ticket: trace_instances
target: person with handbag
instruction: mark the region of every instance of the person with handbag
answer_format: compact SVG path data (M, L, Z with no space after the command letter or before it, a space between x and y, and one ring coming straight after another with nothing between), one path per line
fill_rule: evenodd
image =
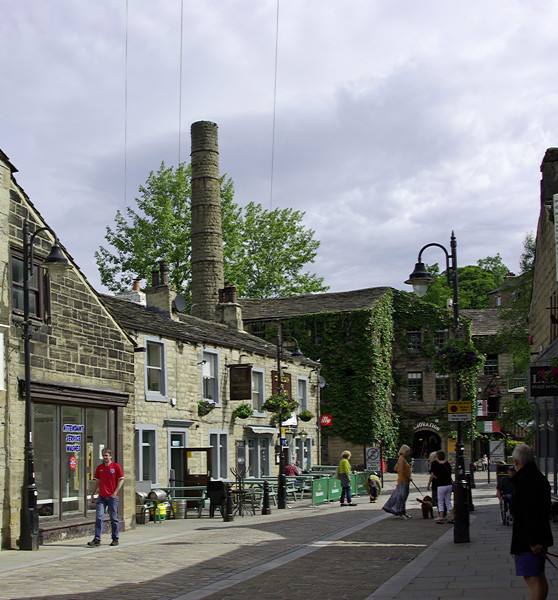
M351 501L351 484L350 480L351 470L351 466L349 460L351 456L351 452L347 450L342 453L338 469L338 476L340 480L342 490L340 500L340 506L356 506L357 504Z
M447 521L447 523L454 523L454 509L451 501L451 497L453 486L451 465L446 459L445 451L439 450L436 454L436 459L431 466L431 475L426 489L429 490L433 482L436 481L438 500L438 506L439 518L436 522L441 525L446 522L445 517L449 513L450 517Z

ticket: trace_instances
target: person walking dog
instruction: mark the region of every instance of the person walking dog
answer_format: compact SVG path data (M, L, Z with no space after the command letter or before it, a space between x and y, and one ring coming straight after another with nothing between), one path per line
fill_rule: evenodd
M91 496L91 502L96 504L95 538L86 544L91 547L100 546L105 511L108 506L111 525L112 539L111 546L117 546L119 542L118 494L124 482L124 477L122 469L118 463L112 462L112 451L105 447L102 452L103 462L96 469L94 477L94 486ZM97 497L95 501L95 493L100 491Z
M397 516L401 519L409 519L412 517L406 513L405 505L409 492L409 487L411 480L411 469L407 459L410 453L410 448L406 445L402 445L399 451L399 458L394 470L398 473L397 486L386 503L382 508L385 511Z

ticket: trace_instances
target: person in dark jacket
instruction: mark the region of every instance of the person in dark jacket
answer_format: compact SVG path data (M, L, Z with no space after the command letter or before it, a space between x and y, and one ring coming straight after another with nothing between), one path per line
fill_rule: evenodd
M544 475L540 472L535 463L534 450L526 444L519 444L515 449L512 456L517 471L513 479L515 485L513 530L510 553L514 556L516 571L516 575L523 576L529 588L530 600L543 600L547 598L548 592L548 585L544 571L547 548L553 545L553 538L550 525L551 509L551 503L550 484Z

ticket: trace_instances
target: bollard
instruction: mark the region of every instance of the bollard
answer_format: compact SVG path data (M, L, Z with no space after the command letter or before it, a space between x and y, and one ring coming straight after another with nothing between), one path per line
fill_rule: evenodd
M454 496L454 543L467 543L470 541L469 530L469 510L467 492L467 485L465 481L456 481L453 486Z
M466 472L465 476L465 480L467 483L467 493L469 512L473 512L475 509L473 502L472 489L471 478L471 474Z
M261 515L267 515L271 514L270 504L269 491L269 485L268 481L264 481L263 488L262 511Z
M230 522L234 521L233 509L232 496L232 487L230 483L226 483L226 488L225 514L223 518L224 522Z
M476 488L475 477L474 479L475 466L473 462L471 462L469 467L470 479L470 486L473 490L474 489Z

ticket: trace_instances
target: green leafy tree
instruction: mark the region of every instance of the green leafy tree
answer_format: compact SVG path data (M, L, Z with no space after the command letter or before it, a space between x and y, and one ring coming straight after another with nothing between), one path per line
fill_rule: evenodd
M489 257L479 260L476 266L472 265L462 267L458 267L458 284L460 309L477 309L488 308L489 302L487 294L501 285L508 271L499 254L494 257ZM438 264L426 267L435 280L429 287L428 291L424 297L425 301L431 302L441 307L446 307L448 299L453 297L452 287L448 286L445 271L441 273Z
M130 289L134 280L150 279L152 270L163 260L169 266L169 281L178 292L189 298L191 274L191 167L182 162L177 168L166 167L164 161L157 172L151 172L144 185L139 187L140 197L136 199L138 211L128 207L124 213L117 211L113 228L107 227L105 238L110 247L101 246L95 255L102 282L110 291L124 291ZM314 239L314 231L306 229L302 223L304 212L288 209L267 211L252 202L242 210L234 201L234 188L232 180L223 176L221 180L221 200L225 280L235 284L240 296L258 297L285 296L325 291L322 278L302 271L304 266L314 261L320 243Z

